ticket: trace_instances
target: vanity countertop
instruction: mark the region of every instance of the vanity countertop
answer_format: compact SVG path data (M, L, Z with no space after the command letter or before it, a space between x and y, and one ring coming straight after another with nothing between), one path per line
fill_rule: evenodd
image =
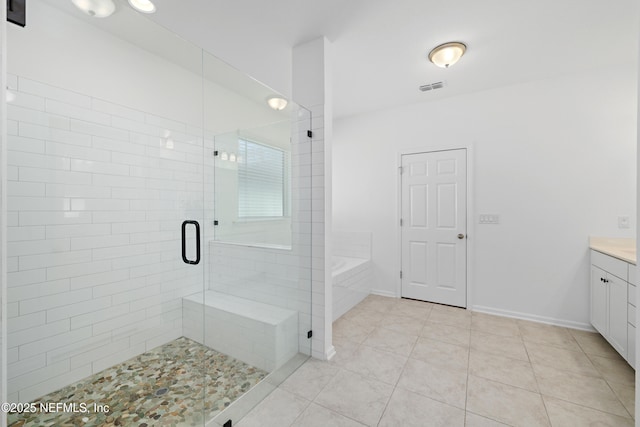
M597 251L635 265L637 261L636 252L636 240L631 238L617 238L595 237L590 237L589 242L590 248Z

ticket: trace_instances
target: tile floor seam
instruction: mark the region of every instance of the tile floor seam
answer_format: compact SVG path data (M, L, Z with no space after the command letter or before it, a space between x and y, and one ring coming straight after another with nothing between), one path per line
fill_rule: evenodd
M622 404L623 406L627 411L633 420L635 421L635 415L631 413L631 412L624 403L621 398L616 392L611 385L609 381L605 379L605 382L607 382L607 384L612 390L614 394ZM616 384L618 384L626 387L626 385L624 384L613 381L611 381L611 383ZM634 386L627 386L634 389L634 395L635 393L635 383Z
M289 424L286 426L282 426L285 427L292 427L294 426L296 421L300 418L309 407L311 405L312 401L308 401L306 405L302 410L298 416ZM289 393L294 394L296 393L293 393L289 392ZM286 390L281 389L281 390L286 391ZM298 397L302 397L300 396L298 395Z
M472 349L473 351L483 353L492 356L497 356L515 361L520 362L533 364L529 361L524 361L524 360L513 357L509 355L503 354L499 355L479 349L475 348L470 348L470 352Z
M618 395L613 389L606 378L603 378L607 386L625 410L629 415L631 419L635 420L635 418L630 412L624 404ZM591 408L594 409L596 408ZM603 412L605 411L600 411Z
M470 413L471 414L499 423L509 427L517 427L517 425L512 424L508 423L503 420L502 421L491 417L492 416L482 415L478 414L472 411L466 410L465 411L465 427L466 425L466 414Z
M542 391L540 386L536 372L533 368L533 363L529 354L529 350L523 340L523 344L526 353L529 360L529 363L531 367L538 392L536 393L539 395L543 405L549 426L552 426L552 423L546 403L543 397Z
M575 353L579 353L588 356L588 354L583 351L581 347L580 346L580 351L574 350L569 348L556 345L552 343L545 343L524 339L523 338L523 342L526 347L527 344L532 345L538 345L569 351Z
M409 360L409 356L405 361L399 376L394 385L392 391L389 396L386 403L384 408L380 415L380 416L375 426L379 426L382 419L387 410L390 401L395 392L398 387L398 384L406 368L407 364ZM415 348L415 344L414 342L414 346ZM413 352L413 347L412 350Z
M434 338L432 337L418 336L418 340L415 341L417 342L420 338L424 339L431 340L446 344L453 345L464 348L464 346L447 341L443 341L442 339ZM468 348L470 349L470 344Z
M540 390L539 386L535 377L535 371L534 374L534 378L536 382L537 391L534 391L521 386L503 382L494 378L489 378L486 376L481 375L477 374L473 374L469 373L469 375L472 375L478 378L479 378L503 385L513 387L522 390L534 393L540 394ZM518 359L514 359L512 360L516 360ZM532 370L533 372L533 367Z
M355 422L362 425L367 425L360 421L347 415L338 412L318 402L314 401L310 402L325 409L331 412L339 415Z
M611 360L616 360L620 361L621 360L621 356L616 353L615 355L609 355L597 354L589 352L584 352L585 355L591 360L591 356L598 357L599 357Z
M628 418L624 416L610 412L609 412L582 404L570 401L554 396L543 394L542 395L544 403L544 397L545 397L557 400L576 406L594 411L599 412L606 415L612 416L616 416L621 418ZM628 419L635 420L630 414Z
M609 388L620 402L628 413L635 419L635 418L630 412L624 404L618 395L613 389L609 383L613 383L622 385L626 385L626 384L608 379L600 368L598 368L597 364L593 362L593 360L587 353L587 357L601 376L600 378L604 380ZM598 355L594 355L594 357L598 357L607 358ZM609 360L617 360L613 358ZM634 382L634 389L635 387L635 380ZM628 362L624 361L623 364Z
M464 409L465 411L464 424L466 427L467 421L467 417L468 395L470 370L471 358L471 333L470 331L469 338L469 342L467 366L466 378L465 387L465 396Z

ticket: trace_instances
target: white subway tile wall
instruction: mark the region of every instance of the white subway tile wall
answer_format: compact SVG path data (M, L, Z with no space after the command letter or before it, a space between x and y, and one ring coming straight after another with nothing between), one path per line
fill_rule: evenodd
M321 104L310 107L312 112L312 130L313 134L311 160L313 171L308 182L311 193L311 216L312 228L311 232L312 258L311 272L312 280L312 326L314 331L312 346L312 353L313 357L323 360L327 358L331 345L332 335L330 309L331 302L327 293L328 282L325 276L326 267L325 250L326 237L325 232L325 195L326 191L324 167L327 154L325 150L324 133L325 125L325 106Z
M180 229L183 219L199 220L203 227L203 242L214 241L214 138L192 124L182 123L12 75L16 82L16 100L9 105L9 166L8 247L9 331L8 341L9 399L16 402L28 401L184 335L182 297L202 293L205 287L298 312L299 352L311 353L307 331L311 329L311 207L312 201L311 144L307 136L309 117L295 123L292 158L292 215L293 247L290 251L227 245L223 248L202 243L204 268L183 264L180 249ZM204 311L189 313L188 320L204 322ZM216 322L203 330L225 327Z
M8 391L11 402L26 402L183 335L182 326L182 297L203 291L203 268L183 264L180 251L180 225L186 219L203 220L202 194L205 176L203 169L203 134L196 127L16 76L10 76L17 97L8 107L8 220L8 300ZM173 144L167 148L169 138Z

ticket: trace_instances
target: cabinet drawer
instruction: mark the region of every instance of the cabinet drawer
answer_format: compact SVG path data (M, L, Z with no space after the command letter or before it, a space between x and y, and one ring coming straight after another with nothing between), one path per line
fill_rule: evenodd
M630 284L628 286L628 303L633 305L635 306L637 305L636 294L636 287Z
M636 317L636 307L630 304L628 304L627 309L628 313L627 316L627 322L635 327L636 325L635 321Z
M638 286L637 272L637 266L629 263L628 268L628 272L629 280L628 280L632 285L637 286Z
M591 263L596 266L624 280L624 281L628 281L628 263L624 261L618 259L601 253L591 249Z

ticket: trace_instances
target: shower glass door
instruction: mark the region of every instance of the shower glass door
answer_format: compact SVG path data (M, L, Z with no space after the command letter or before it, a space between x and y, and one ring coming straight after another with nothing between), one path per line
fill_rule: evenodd
M230 405L220 401L213 405L225 409L214 417L214 425L223 425L230 420L235 423L311 355L311 168L310 111L291 102L277 111L268 106L267 100L280 94L239 72L210 54L203 55L205 151L205 176L204 213L207 226L205 280L204 344L235 360L232 376L241 379L242 386L237 393L247 393ZM211 371L210 362L216 359L208 359L205 371ZM215 388L209 388L207 397L216 392Z
M122 2L111 16L98 19L83 13L69 1L30 1L27 27L8 26L8 99L8 265L8 401L35 406L8 414L9 425L205 425L204 400L206 388L204 364L210 350L184 331L193 318L185 319L182 308L186 300L198 302L202 298L205 280L201 236L206 233L203 204L204 184L202 102L202 50L146 19Z
M7 399L18 406L8 416L9 426L67 425L223 425L231 420L234 424L311 354L311 149L309 112L291 102L280 111L269 108L266 101L274 92L119 2L114 14L98 19L80 11L69 1L43 0L30 3L26 28L9 25L7 37L8 96L7 107L8 246L7 321Z

